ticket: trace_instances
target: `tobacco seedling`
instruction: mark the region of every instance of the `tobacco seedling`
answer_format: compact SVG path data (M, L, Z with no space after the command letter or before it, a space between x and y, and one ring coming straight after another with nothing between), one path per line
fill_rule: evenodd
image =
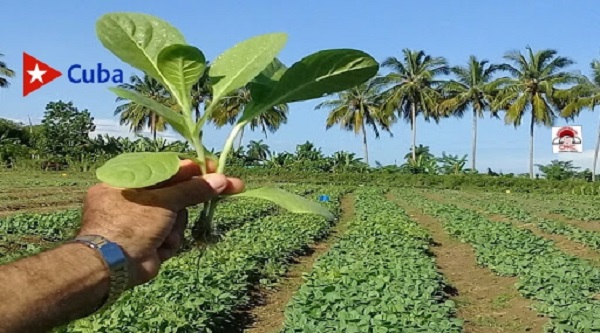
M235 139L241 130L252 120L276 105L312 99L351 88L366 81L377 73L379 65L372 57L362 51L350 49L333 49L320 51L303 58L287 69L276 57L287 41L287 34L275 33L260 35L244 41L227 50L212 61L209 67L202 51L195 47L187 44L182 34L168 23L154 16L136 13L110 13L101 17L96 24L97 35L102 44L121 60L142 71L164 85L176 102L176 107L169 107L139 93L121 88L109 88L119 97L130 100L154 112L165 119L168 124L192 145L196 153L192 159L199 164L202 172L206 174L206 158L216 161L218 173L223 173ZM106 162L96 173L98 179L112 186L123 188L139 188L151 186L169 179L178 171L180 158L191 158L177 153L163 152L159 153L130 153L122 154ZM216 110L220 100L242 87L247 87L251 95L251 102L245 106L243 114L234 126L224 145L221 155L218 159L207 151L202 142L203 127ZM269 200L292 212L320 214L332 220L333 215L321 205L277 188L262 187L236 195ZM212 99L198 120L194 120L192 112L192 88L205 74L206 70L212 89ZM201 240L211 233L213 215L219 198L203 205L201 214L194 227L194 238Z

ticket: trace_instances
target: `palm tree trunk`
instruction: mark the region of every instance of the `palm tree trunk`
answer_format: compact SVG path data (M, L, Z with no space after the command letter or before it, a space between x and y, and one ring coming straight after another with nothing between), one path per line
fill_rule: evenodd
M477 112L474 108L473 113L473 122L472 127L473 125L472 142L472 166L471 168L473 172L476 170L476 161L477 141Z
M156 129L156 115L157 114L153 113L151 115L151 133L152 131L154 141L156 141L157 132Z
M197 123L200 117L200 108L199 104L195 106L195 117Z
M530 178L534 180L534 170L533 168L534 166L533 162L534 156L534 114L532 110L531 122L530 127L530 161L529 166Z
M600 122L599 120L598 135L598 136L595 148L593 161L592 174L592 181L595 182L596 178L596 170L599 152L600 150Z
M365 161L368 166L369 163L368 150L367 137L366 130L364 124L363 125L362 129L363 139L363 143L364 151Z
M413 103L411 103L411 112L412 142L412 157L413 161L416 161L416 105Z
M242 142L245 128L243 126L239 133L239 137L237 150L238 149L240 149L242 145Z

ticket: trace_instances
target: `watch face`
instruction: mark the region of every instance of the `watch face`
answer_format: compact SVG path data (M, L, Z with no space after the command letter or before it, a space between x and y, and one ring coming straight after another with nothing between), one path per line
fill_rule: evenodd
M87 235L78 237L76 237L80 240L94 244L96 247L100 248L104 246L107 242L106 239L100 236L96 235Z

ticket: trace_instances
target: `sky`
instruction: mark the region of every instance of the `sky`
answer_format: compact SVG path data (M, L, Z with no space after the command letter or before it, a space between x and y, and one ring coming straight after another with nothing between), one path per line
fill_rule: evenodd
M194 0L178 1L116 1L34 0L30 1L4 0L0 19L5 26L0 33L0 53L4 54L3 60L18 73L8 89L0 89L0 117L24 121L40 122L48 101L72 101L79 109L88 109L94 116L98 134L132 136L113 114L116 104L114 95L107 89L111 84L73 84L67 80L66 71L73 64L80 64L84 68L94 68L101 62L103 68L124 70L125 78L136 71L123 63L102 46L95 35L95 21L105 13L120 11L146 13L161 17L179 29L191 44L201 49L209 60L235 44L255 35L272 32L286 32L290 39L279 57L287 66L314 52L332 48L355 48L367 52L380 62L391 55L400 58L403 48L421 49L434 56L445 56L451 65L464 65L471 54L495 62L502 62L504 53L513 50L552 48L577 62L571 69L589 75L589 63L600 56L600 7L592 0L570 1L547 0L543 1L424 0L414 1L388 0L328 0L278 1L274 0L236 1L231 0L209 1ZM362 138L338 128L325 129L326 111L315 111L314 107L322 100L290 104L289 122L274 134L251 133L247 130L243 141L264 139L274 152L294 151L296 145L308 140L318 144L326 154L343 149L363 155ZM517 128L504 125L503 120L485 119L479 122L477 169L519 173L528 171L529 145L528 125ZM462 119L444 119L438 125L420 120L417 124L417 139L419 144L430 146L432 153L471 154L471 120L468 116ZM583 126L584 153L578 154L552 154L550 128L535 127L535 163L546 163L553 159L572 160L580 167L591 167L592 152L598 127L598 114L586 111L572 124ZM384 133L377 141L373 133L369 134L370 161L384 164L403 163L403 156L410 150L411 134L409 125L402 121L392 127L393 138ZM63 76L27 96L22 96L22 55L24 51L63 72ZM210 127L205 132L205 145L220 150L231 128L217 129ZM168 132L162 135L170 139L177 138L176 134ZM557 120L556 125L566 125L565 120Z

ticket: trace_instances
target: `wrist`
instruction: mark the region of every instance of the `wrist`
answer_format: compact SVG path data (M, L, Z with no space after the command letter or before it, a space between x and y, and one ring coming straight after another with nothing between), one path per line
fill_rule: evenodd
M95 311L106 308L119 298L124 291L129 288L130 275L130 271L129 267L130 263L125 253L119 244L115 243L110 240L98 235L79 235L71 242L80 244L95 252L96 257L102 262L104 274L108 273L109 287L103 302Z
M86 307L85 312L81 315L88 315L93 314L96 310L102 306L110 292L110 271L106 265L102 257L98 255L97 251L82 243L76 242L70 242L61 246L65 253L65 260L73 265L72 269L76 269L81 272L85 272L85 286L89 293L87 297L90 305Z

